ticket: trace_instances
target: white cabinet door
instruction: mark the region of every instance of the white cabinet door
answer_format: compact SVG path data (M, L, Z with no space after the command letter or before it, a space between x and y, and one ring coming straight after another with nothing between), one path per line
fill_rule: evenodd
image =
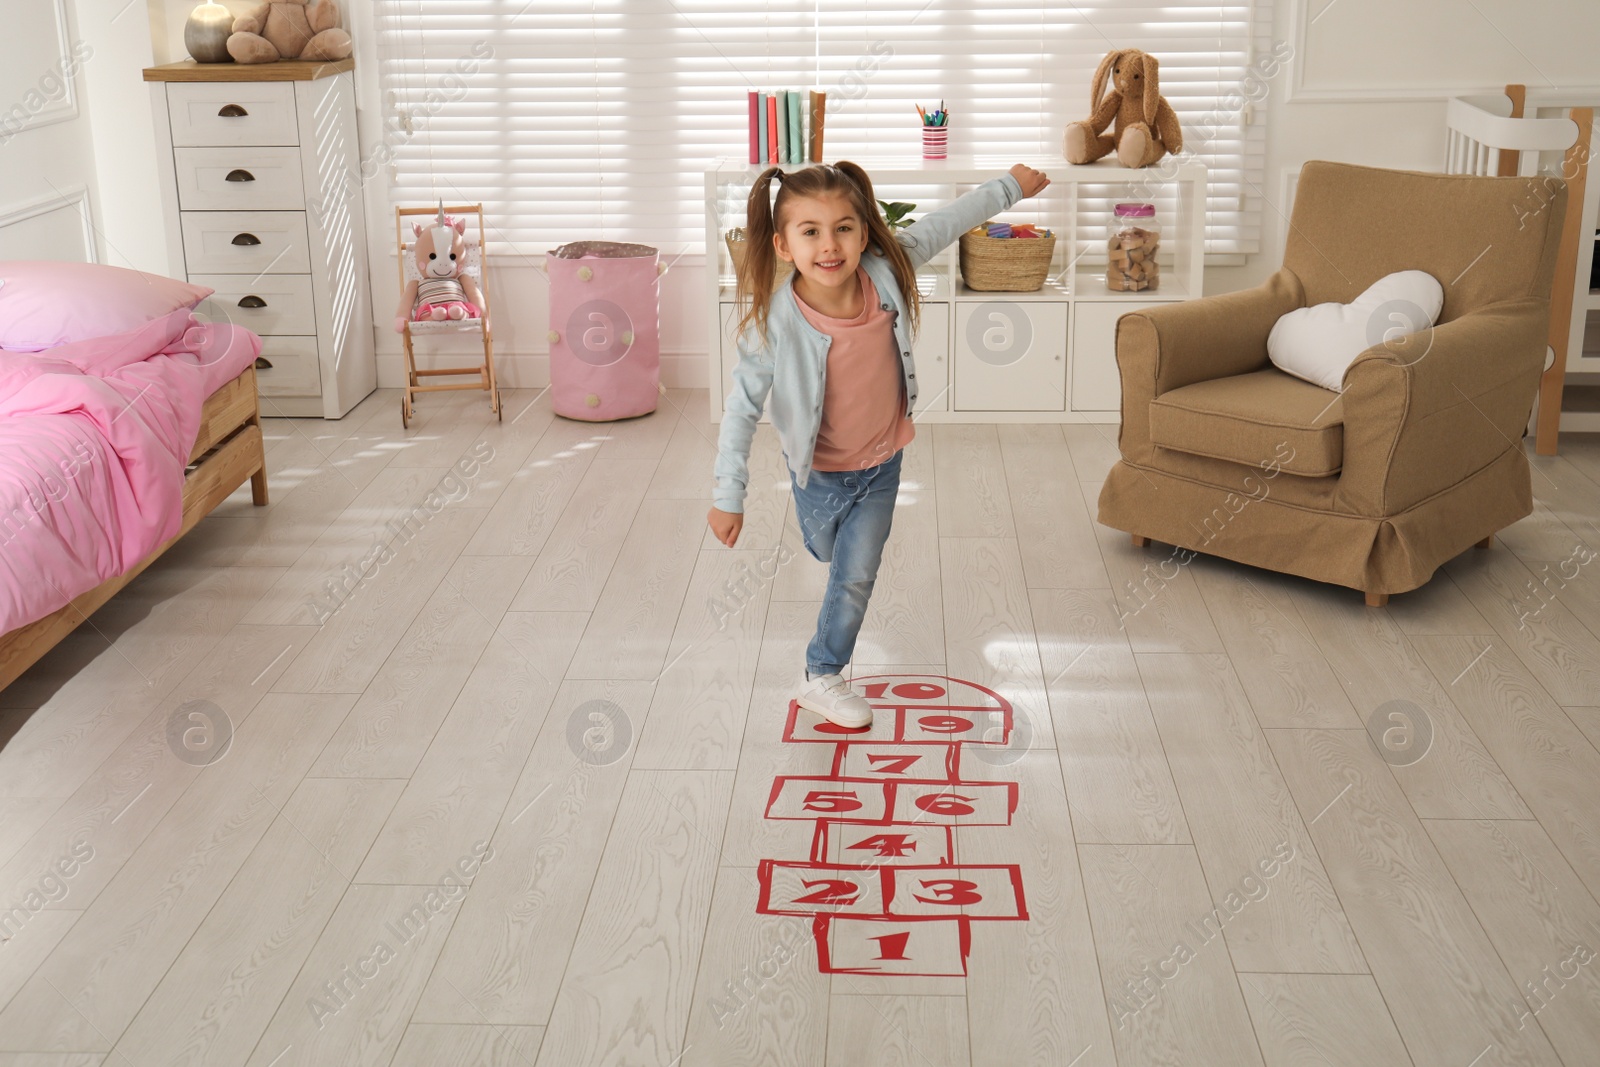
M726 398L733 388L732 373L739 360L739 356L734 336L734 328L739 320L738 305L729 301L719 304L721 324L720 337L721 395L723 399L721 410L726 413ZM770 402L764 404L760 422L770 424Z
M1000 296L993 300L957 302L955 315L953 411L1066 411L1066 366L1068 306L1064 301L1008 300Z
M918 394L913 414L929 411L950 411L950 305L941 301L922 304L920 315L920 331L912 343L916 366Z
M1154 301L1081 301L1076 304L1073 328L1071 391L1071 410L1086 412L1119 412L1121 404L1120 379L1115 354L1116 321L1124 314L1159 305Z

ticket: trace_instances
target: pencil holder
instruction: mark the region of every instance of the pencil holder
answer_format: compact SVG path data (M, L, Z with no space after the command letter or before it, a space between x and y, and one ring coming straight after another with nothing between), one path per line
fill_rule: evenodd
M931 126L923 125L922 132L923 158L943 160L947 158L947 142L949 130L947 126Z

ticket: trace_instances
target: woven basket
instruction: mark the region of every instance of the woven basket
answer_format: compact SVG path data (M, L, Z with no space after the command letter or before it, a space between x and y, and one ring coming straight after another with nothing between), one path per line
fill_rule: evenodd
M1055 236L1035 238L989 238L985 226L979 226L963 234L959 241L960 270L967 288L980 291L1031 292L1040 289L1049 273L1055 244Z
M724 238L734 265L735 276L742 270L745 251L748 245L743 228L735 227L725 233ZM775 257L775 282L783 282L793 270L793 265L788 261Z

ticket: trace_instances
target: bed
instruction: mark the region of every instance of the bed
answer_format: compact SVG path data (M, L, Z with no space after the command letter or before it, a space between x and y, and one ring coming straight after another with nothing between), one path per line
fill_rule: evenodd
M255 506L269 502L254 363L260 349L260 337L237 326L204 324L184 308L123 336L99 338L28 355L0 351L0 496L5 510L0 552L0 689L4 689L248 480ZM84 458L79 485L70 477L37 483L73 487L59 496L23 486L34 474L26 459L59 454L67 441ZM31 515L17 511L18 493L27 493Z

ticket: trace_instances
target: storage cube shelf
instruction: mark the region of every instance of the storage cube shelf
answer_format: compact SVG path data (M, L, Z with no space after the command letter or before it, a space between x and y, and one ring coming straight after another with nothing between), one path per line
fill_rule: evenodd
M996 218L1039 223L1053 230L1057 239L1050 274L1041 290L1024 294L970 290L961 279L958 242L953 242L919 272L923 324L913 344L920 384L916 419L937 422L1116 422L1120 417L1120 383L1114 353L1115 322L1124 313L1202 295L1206 169L1199 161L1132 170L1105 160L1080 167L1057 161L1043 167L1052 185ZM705 172L708 319L720 327L710 349L711 421L720 422L738 356L732 330L738 319L733 264L722 235L744 222L749 189L764 168L727 158ZM1139 199L1158 203L1163 227L1160 289L1131 293L1113 292L1105 286L1107 221L1081 221L1085 205ZM918 219L1011 168L1015 158L955 157L942 161L857 158L872 179L879 200L915 202Z

